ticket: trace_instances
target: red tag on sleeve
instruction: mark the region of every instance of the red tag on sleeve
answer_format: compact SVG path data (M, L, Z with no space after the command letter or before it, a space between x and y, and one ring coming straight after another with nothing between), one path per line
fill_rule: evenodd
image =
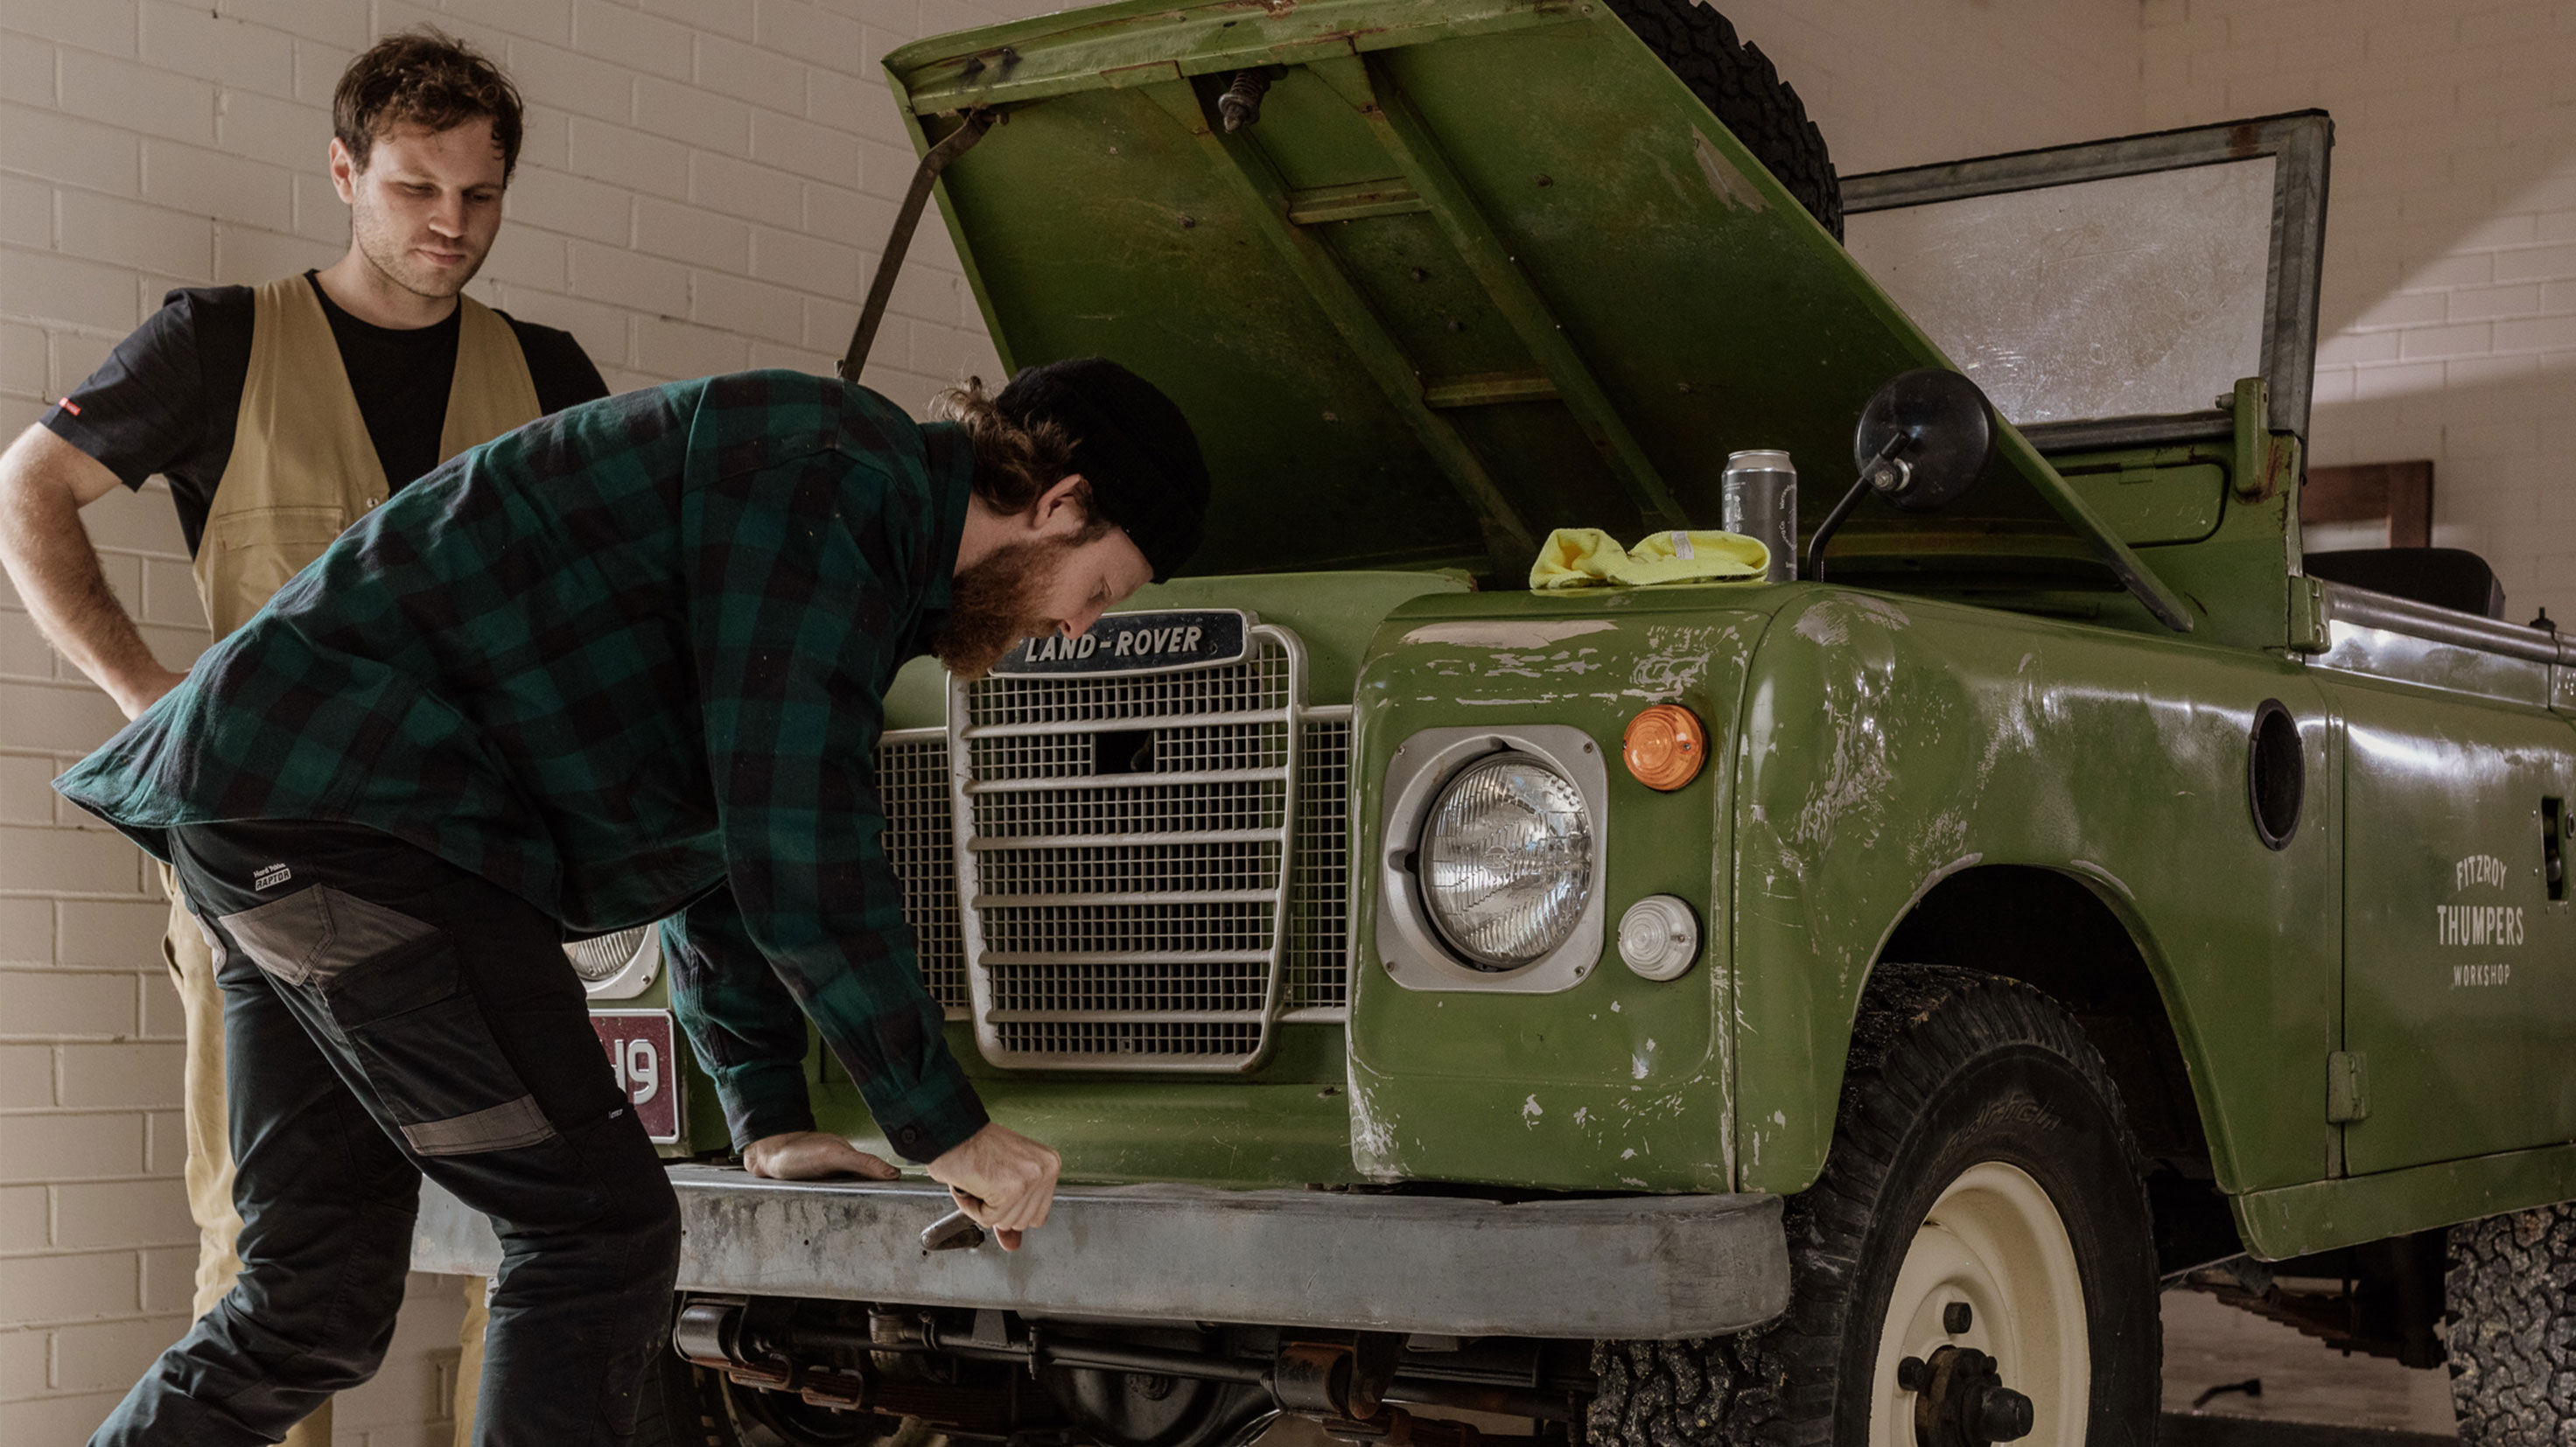
M79 406L67 397L59 399L58 405L64 410L75 416L81 415L81 410Z

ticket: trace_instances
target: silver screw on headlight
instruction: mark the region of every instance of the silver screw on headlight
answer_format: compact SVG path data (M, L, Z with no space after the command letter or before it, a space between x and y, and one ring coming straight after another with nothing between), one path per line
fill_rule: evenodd
M1636 974L1651 981L1670 981L1689 971L1699 949L1699 929L1694 915L1687 903L1672 895L1652 895L1639 900L1624 913L1618 929L1618 947L1623 962Z

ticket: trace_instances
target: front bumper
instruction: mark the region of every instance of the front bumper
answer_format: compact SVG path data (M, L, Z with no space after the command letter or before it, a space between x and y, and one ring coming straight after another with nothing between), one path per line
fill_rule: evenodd
M1786 1309L1790 1279L1778 1197L1754 1194L1623 1197L1500 1204L1467 1198L1291 1190L1231 1191L1172 1185L1060 1187L1048 1224L1012 1254L996 1246L932 1253L920 1249L919 1232L950 1209L945 1190L926 1182L777 1182L710 1165L671 1167L686 1232L678 1285L685 1291L1009 1310L1030 1317L1088 1317L1490 1336L1671 1339L1725 1334L1761 1324ZM417 1271L490 1275L501 1251L487 1219L425 1183L413 1259Z

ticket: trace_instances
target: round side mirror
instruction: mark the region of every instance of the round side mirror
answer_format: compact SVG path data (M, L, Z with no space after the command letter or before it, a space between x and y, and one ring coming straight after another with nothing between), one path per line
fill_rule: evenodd
M1892 505L1906 511L1929 512L1950 504L1970 489L1985 470L1993 450L1995 429L1989 404L1976 384L1959 372L1928 367L1899 374L1880 389L1863 410L1855 435L1854 454L1864 480Z

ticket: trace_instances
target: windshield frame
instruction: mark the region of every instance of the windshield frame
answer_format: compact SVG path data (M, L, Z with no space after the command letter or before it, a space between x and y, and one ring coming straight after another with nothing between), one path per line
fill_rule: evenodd
M1841 182L1845 214L1849 215L2268 157L2275 159L2271 232L2260 357L2269 396L2268 430L2308 435L2333 122L2323 110L2308 111L1844 177ZM2186 413L2041 423L2019 429L2043 453L2170 445L2225 438L2233 429L2232 412L2216 407Z

